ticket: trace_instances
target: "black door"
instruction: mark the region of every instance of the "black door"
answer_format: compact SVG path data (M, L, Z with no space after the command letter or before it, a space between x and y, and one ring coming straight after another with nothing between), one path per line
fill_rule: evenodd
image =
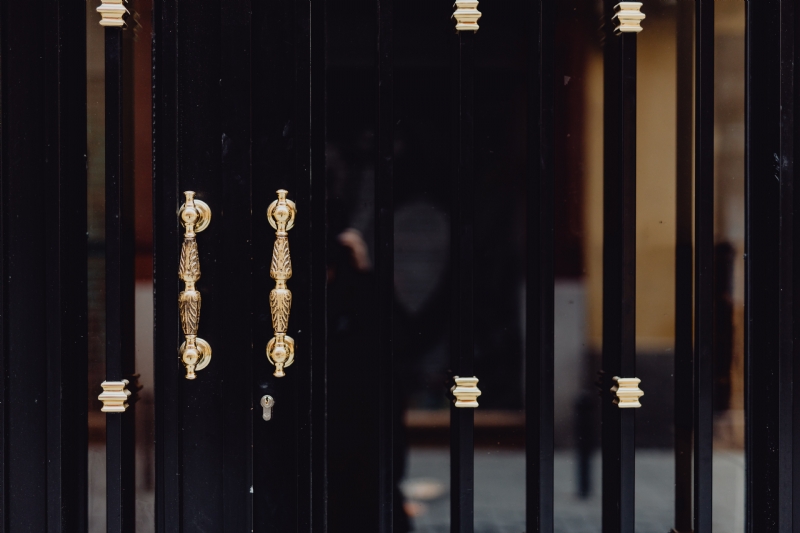
M795 432L797 351L794 155L796 12L791 0L670 2L438 0L93 0L84 4L32 0L0 3L0 365L0 532L558 532L787 532L799 530Z

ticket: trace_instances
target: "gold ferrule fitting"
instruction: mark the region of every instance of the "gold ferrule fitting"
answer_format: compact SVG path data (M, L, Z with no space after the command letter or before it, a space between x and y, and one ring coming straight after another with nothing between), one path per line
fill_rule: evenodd
M196 344L196 335L186 335L186 345L182 355L183 362L186 366L186 379L192 380L196 378L195 369L200 357Z

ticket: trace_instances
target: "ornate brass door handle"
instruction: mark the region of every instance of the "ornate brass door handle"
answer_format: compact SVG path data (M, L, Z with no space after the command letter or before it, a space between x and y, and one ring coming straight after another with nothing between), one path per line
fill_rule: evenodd
M274 245L270 271L270 275L276 281L276 286L270 293L270 304L274 336L267 345L266 353L269 360L276 368L273 376L280 377L285 376L284 369L294 363L295 343L291 336L286 335L291 308L292 294L285 284L292 275L292 269L288 238L288 232L294 225L296 210L295 203L285 197L289 192L282 189L277 191L278 199L270 205L267 211L267 217L270 224L276 231L276 239Z
M200 316L201 302L200 292L196 290L195 283L201 276L198 250L196 239L196 233L201 232L208 227L211 217L211 211L207 204L194 198L195 192L191 191L184 192L186 200L177 213L185 229L184 240L182 247L179 270L179 278L185 282L185 290L180 293L179 304L181 323L185 341L179 348L180 358L186 369L186 379L192 380L196 378L196 372L206 367L210 362L212 351L210 345L204 340L197 337Z

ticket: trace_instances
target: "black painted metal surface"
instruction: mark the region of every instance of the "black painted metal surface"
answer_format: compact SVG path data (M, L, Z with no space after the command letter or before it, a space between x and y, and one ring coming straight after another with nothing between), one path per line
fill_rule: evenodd
M530 3L531 19L536 21L536 31L530 32L528 39L528 145L527 218L526 371L526 522L528 531L552 532L554 527L554 441L554 223L554 56L555 6L553 1L543 0Z
M155 308L156 408L157 438L157 530L162 531L247 531L251 529L251 409L259 404L250 394L252 376L252 264L250 147L251 141L249 1L225 1L189 4L156 2L154 48L154 88ZM176 351L182 341L176 297L182 288L177 272L183 229L175 213L188 189L197 192L197 198L209 204L212 214L210 226L197 237L202 275L196 286L203 298L199 334L213 349L212 363L189 382Z
M778 474L779 506L778 514L779 532L791 532L800 529L800 523L794 523L794 491L800 488L795 486L794 463L794 406L797 401L794 397L794 373L798 351L796 345L798 333L795 305L800 302L794 280L797 270L796 253L797 223L795 219L795 209L797 202L794 186L796 92L796 12L795 1L780 0L780 72L779 76L780 120L779 203L780 207L779 244L779 278L780 288L778 302L779 311L778 352L779 384L779 470Z
M181 532L182 493L181 420L180 414L182 377L177 355L181 331L178 316L177 296L182 288L178 277L179 259L178 249L182 233L175 213L180 201L178 179L178 145L176 110L178 103L176 68L178 45L175 35L177 28L176 1L165 0L154 3L153 68L153 112L154 128L153 132L154 264L154 360L156 443L156 530L162 533ZM203 246L203 239L199 239L199 246Z
M307 489L310 496L307 502L308 523L306 530L324 532L331 530L328 526L329 505L328 476L328 325L327 319L328 301L328 252L326 246L329 237L328 228L327 176L318 170L326 168L327 112L326 89L327 29L326 24L327 0L321 0L310 6L308 38L309 48L308 55L310 63L306 68L309 74L310 94L303 99L310 102L309 125L310 172L314 172L313 177L309 174L309 194L313 201L309 219L310 228L308 242L310 260L308 273L310 325L311 373L309 381L310 415L308 426L309 458L306 478L311 485Z
M781 84L781 101L791 106L791 113L785 114L783 119L781 148L783 158L788 160L786 171L781 172L788 178L791 171L791 187L782 190L781 210L791 209L793 222L792 230L792 258L794 273L800 264L800 246L795 242L800 234L800 217L796 216L800 203L800 188L794 186L795 161L799 153L797 143L800 138L800 122L796 116L799 108L794 96L800 86L800 71L794 63L800 55L800 34L797 29L800 22L800 10L791 2L783 2L782 7L781 23L782 43L781 59L783 70ZM800 284L792 278L792 327L794 331L791 354L787 349L782 349L782 365L788 363L787 358L794 362L790 370L795 379L792 388L792 455L791 462L792 490L791 499L784 499L791 508L792 531L800 530L800 425L794 421L800 412L800 395L794 385L800 378L800 344L797 340L800 329L800 315L797 311L797 306L800 301ZM793 199L791 207L787 206L789 188ZM786 229L782 228L782 238L787 237ZM783 341L787 332L784 328L781 333ZM782 328L788 325L783 321Z
M679 533L687 533L693 530L693 463L694 375L693 364L694 300L693 235L693 166L694 146L692 132L695 123L694 118L694 10L691 2L680 2L678 6L676 31L677 77L676 195L675 302L674 395L675 457L675 513L674 530Z
M397 498L398 510L402 509L401 496L395 492L395 474L394 429L395 423L393 316L395 291L394 258L394 152L395 143L393 106L394 108L393 0L377 0L377 29L376 88L377 92L376 127L375 181L376 261L377 324L378 382L378 437L379 441L378 464L379 532L392 533L395 523L394 512Z
M715 254L714 237L714 6L713 0L698 0L696 4L695 69L696 94L695 117L695 254L694 396L694 532L699 533L710 533L712 527L713 453L714 422L713 415L714 379L714 258Z
M157 1L154 49L155 334L157 425L157 518L159 531L324 531L327 527L327 439L343 437L327 426L328 348L327 120L328 49L325 2L283 0L267 5L240 0L187 3ZM85 7L16 2L0 6L1 132L0 297L2 362L0 531L82 531L86 526L86 386L86 374ZM789 0L765 0L747 7L747 222L746 278L747 528L758 533L796 530L799 437L793 379L800 371L797 354L796 230L794 177L797 9ZM676 263L676 530L689 530L693 504L688 500L689 431L694 431L694 532L711 532L713 413L714 234L713 127L713 2L698 0L696 7L695 325L692 329L691 170L679 164ZM620 410L611 403L612 376L635 377L635 235L636 35L614 36L606 21L604 322L603 373L603 531L632 533L634 521L634 410ZM543 0L530 7L537 23L528 38L529 114L527 334L527 528L532 532L553 530L553 56L554 4ZM359 29L377 48L368 89L373 96L375 271L369 282L375 358L362 371L376 370L376 382L364 381L363 397L378 399L364 410L371 454L365 457L365 478L375 490L364 516L386 533L397 528L394 367L394 13L392 0L376 0L373 26ZM123 32L109 28L106 39L108 380L130 379L133 372L132 191ZM452 372L458 376L474 375L474 59L475 33L457 35L452 229ZM185 381L176 351L181 340L176 297L182 288L176 274L182 233L175 211L189 188L212 206L212 224L198 237L203 275L197 286L204 296L200 333L215 348L211 364L194 382ZM290 234L294 267L291 333L298 342L297 361L280 380L263 353L271 332L269 301L272 231L263 215L278 188L287 188L299 207L297 225ZM108 531L130 531L134 527L132 412L108 416ZM452 531L472 532L474 517L474 410L451 408ZM44 40L12 21L34 19L44 10ZM267 392L277 400L273 420L263 422L258 401ZM679 124L691 123L691 106L681 100ZM691 71L679 71L679 86L690 86Z
M323 531L326 519L325 428L325 188L324 171L311 181L312 156L324 166L324 127L312 138L312 94L319 105L324 85L310 89L311 76L324 74L324 63L312 64L312 41L324 41L324 9L312 11L310 3L290 0L271 5L253 4L248 0L230 0L179 6L169 1L157 2L154 50L155 108L156 300L158 531ZM181 289L176 273L183 229L174 214L188 189L212 208L212 223L197 237L203 276L197 285L204 297L199 335L210 343L214 354L210 365L193 381L186 381L175 351L181 341L176 298ZM283 378L276 378L264 352L273 335L268 294L276 282L269 277L275 233L265 215L278 189L286 189L298 208L296 223L289 235L294 277L287 283L294 296L288 332L297 342L296 360ZM276 400L272 420L264 422L259 401L267 393Z
M251 0L223 0L220 6L220 57L219 127L222 193L215 203L221 216L214 221L221 224L221 243L213 260L219 264L224 290L220 292L221 344L216 347L222 357L212 362L222 368L221 408L222 412L222 503L224 526L218 531L231 532L253 531L253 499L251 490L253 483L252 413L259 410L259 398L253 396L250 384L253 373L253 300L256 296L253 291L253 221L260 214L253 209L251 160L252 156L251 73ZM201 371L198 379L204 379Z
M781 402L787 376L780 373L780 304L781 264L780 260L781 182L780 156L781 152L781 76L780 31L780 0L767 0L758 4L747 3L746 58L746 187L745 204L746 216L745 239L745 381L746 435L746 494L747 532L768 533L784 531L779 522L782 492L780 488L780 411L789 407Z
M105 178L106 224L106 380L113 381L128 379L133 387L135 337L134 332L134 246L133 223L134 210L132 160L131 77L130 37L120 28L105 28L105 90L106 174ZM123 413L106 415L106 489L107 527L109 532L117 533L135 531L135 508L134 403Z
M605 4L605 24L604 172L603 321L602 376L602 495L603 509L602 528L604 533L634 533L634 472L635 460L634 421L635 409L620 409L612 401L613 377L635 377L636 237L636 33L614 35L612 18L615 2Z
M253 378L250 387L253 398L253 530L263 532L300 531L298 520L299 501L295 490L289 490L297 483L298 449L297 435L298 397L308 371L309 344L305 338L294 333L308 300L300 300L299 284L307 267L307 252L299 239L309 226L308 196L298 189L300 178L295 176L299 165L308 166L295 143L301 143L307 127L298 116L298 107L303 105L303 94L297 76L295 54L302 54L303 40L296 25L294 2L286 1L270 6L263 3L253 3L253 67L252 78L253 140L252 171L254 267L253 289L254 297L253 346L250 356L253 362ZM289 321L290 335L297 341L296 363L288 369L284 378L274 378L274 368L265 357L265 348L273 334L268 296L275 283L270 277L270 265L275 235L266 218L266 209L277 198L276 191L282 188L289 191L289 198L297 204L296 227L289 232L289 239L294 274L288 285L293 294L292 314ZM275 399L274 417L268 423L263 420L259 400L266 393Z
M86 97L85 6L34 2L0 4L0 188L2 195L0 214L0 404L0 531L82 531L87 527L87 431L86 170ZM37 20L37 32L19 21Z
M474 176L474 52L476 36L475 32L460 32L454 39L456 43L454 59L454 88L456 115L454 123L455 156L452 178L451 231L452 282L451 306L451 370L454 376L469 377L474 376L474 207L475 203ZM474 526L474 409L451 406L450 430L451 508L451 531L455 533L473 533Z

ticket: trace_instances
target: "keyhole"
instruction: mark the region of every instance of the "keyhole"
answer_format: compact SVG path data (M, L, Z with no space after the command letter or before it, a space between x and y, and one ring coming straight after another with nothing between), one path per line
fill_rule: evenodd
M263 409L262 418L266 421L271 420L272 416L272 411L275 401L270 395L266 395L261 398L260 403Z

